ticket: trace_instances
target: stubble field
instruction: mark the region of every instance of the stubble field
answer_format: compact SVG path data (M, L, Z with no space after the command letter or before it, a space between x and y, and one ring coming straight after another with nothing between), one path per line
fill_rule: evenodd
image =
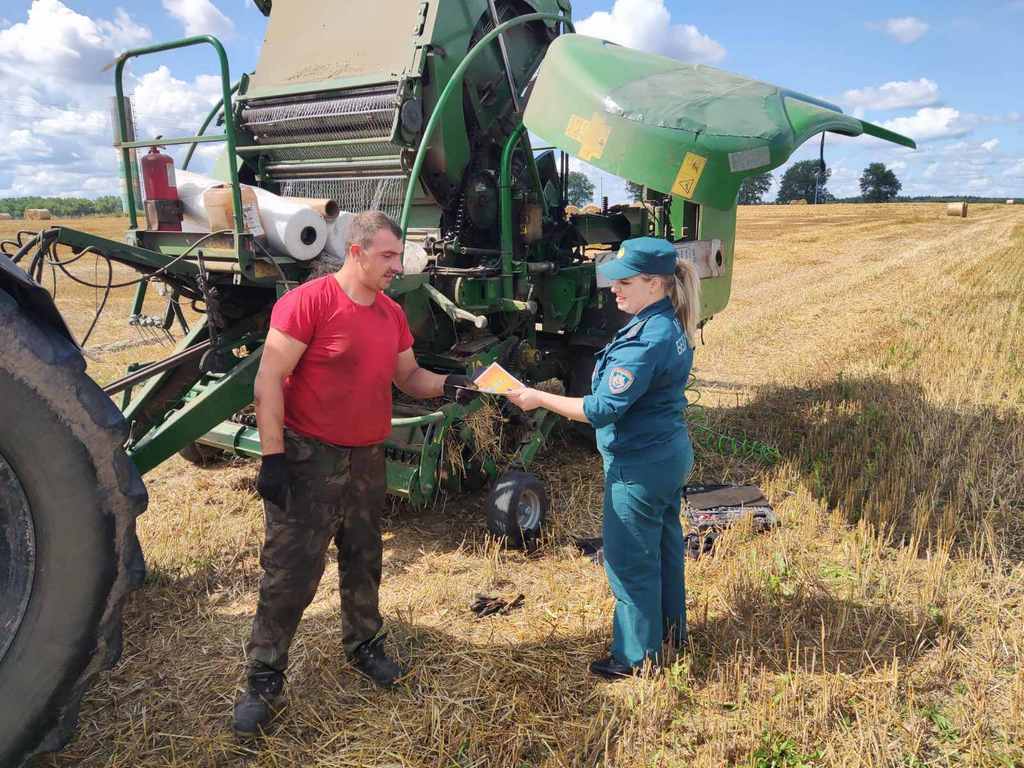
M63 753L38 760L45 766L814 766L1024 766L1024 207L974 206L966 220L946 218L941 205L741 207L732 302L707 328L695 361L700 401L712 430L756 439L779 449L779 462L699 450L694 480L757 482L773 502L782 524L766 535L738 527L724 537L714 555L686 565L691 645L671 666L648 678L606 684L587 675L587 663L607 648L612 602L602 570L577 552L572 538L600 531L600 462L568 436L557 437L542 453L537 470L549 481L553 519L547 543L533 556L501 551L485 535L481 495L446 496L422 512L395 503L387 512L382 603L392 648L412 670L399 691L379 692L346 665L341 651L337 579L329 569L296 637L288 677L288 706L260 748L237 743L228 729L258 586L263 513L252 485L257 465L237 459L202 471L176 457L147 476L151 505L138 524L150 576L126 608L124 657L84 699L79 737ZM132 293L117 292L87 346L90 373L103 383L119 377L128 363L169 352L125 324ZM57 301L78 336L91 322L96 294L58 279ZM526 596L519 611L478 621L467 608L477 592ZM67 224L118 239L125 228L121 219L84 219ZM24 224L0 221L0 239Z

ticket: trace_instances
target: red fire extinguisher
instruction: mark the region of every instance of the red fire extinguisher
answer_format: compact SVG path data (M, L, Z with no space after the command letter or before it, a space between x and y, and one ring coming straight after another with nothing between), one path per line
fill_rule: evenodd
M182 231L182 206L177 191L173 158L161 152L158 146L153 146L140 160L140 173L142 177L145 193L145 206L148 229L164 231Z

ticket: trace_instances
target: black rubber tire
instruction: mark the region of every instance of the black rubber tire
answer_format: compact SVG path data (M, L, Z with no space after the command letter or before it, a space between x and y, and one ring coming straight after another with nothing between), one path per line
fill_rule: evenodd
M0 660L0 766L18 766L37 753L59 750L73 737L81 698L99 672L112 666L121 654L121 610L126 594L144 580L145 568L135 530L135 517L146 509L148 497L140 475L122 448L128 429L118 408L86 374L84 361L76 347L63 335L32 321L7 293L0 290L0 453L15 475L28 502L35 542L34 578L21 621L8 628L9 648Z
M202 467L207 467L222 462L227 458L228 454L217 448L196 442L191 442L178 451L179 456L195 466Z
M486 500L487 522L489 531L511 548L530 548L539 538L548 513L548 498L543 482L534 474L516 470L509 470L501 475L494 484ZM527 506L530 512L523 513Z

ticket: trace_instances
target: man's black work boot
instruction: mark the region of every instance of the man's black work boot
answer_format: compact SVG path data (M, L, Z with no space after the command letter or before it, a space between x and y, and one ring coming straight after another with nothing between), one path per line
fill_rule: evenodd
M399 678L405 674L405 670L385 653L383 646L384 635L380 635L375 638L360 645L349 661L361 673L383 688L389 688L394 686Z
M233 728L236 735L243 737L249 737L259 735L279 709L282 699L284 676L282 672L256 661L250 669L246 691L241 694L236 702L234 710Z

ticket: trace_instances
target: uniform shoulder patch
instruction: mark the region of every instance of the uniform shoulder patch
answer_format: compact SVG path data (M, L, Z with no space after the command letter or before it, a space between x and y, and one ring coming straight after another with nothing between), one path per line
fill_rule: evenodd
M633 339L639 336L642 332L648 320L641 320L628 329L623 336L624 339Z
M686 336L682 336L677 339L676 343L676 347L677 355L682 355L687 347Z
M632 384L635 378L634 374L626 368L618 367L614 367L610 373L608 383L609 389L612 394L620 394L628 390Z

